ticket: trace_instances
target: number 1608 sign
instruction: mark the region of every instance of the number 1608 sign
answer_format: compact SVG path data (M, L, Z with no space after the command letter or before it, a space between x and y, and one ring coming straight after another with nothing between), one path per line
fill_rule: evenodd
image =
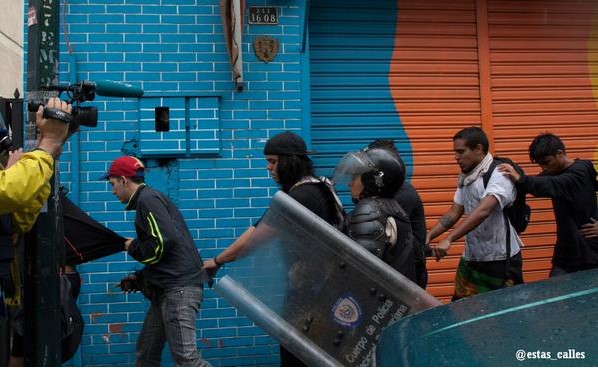
M267 25L278 24L278 7L249 7L248 20L249 24L263 24Z

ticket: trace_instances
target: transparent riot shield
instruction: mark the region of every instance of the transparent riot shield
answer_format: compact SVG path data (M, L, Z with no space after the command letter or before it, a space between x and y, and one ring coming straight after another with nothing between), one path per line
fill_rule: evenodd
M249 250L232 266L229 273L216 285L216 291L294 354L310 366L373 366L373 350L383 328L406 315L442 304L438 300L301 205L280 190L273 199L269 209L256 228L251 238Z

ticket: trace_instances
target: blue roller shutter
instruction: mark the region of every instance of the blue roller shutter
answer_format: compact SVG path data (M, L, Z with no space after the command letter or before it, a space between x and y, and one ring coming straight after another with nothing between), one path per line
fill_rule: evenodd
M311 123L312 147L319 153L313 157L319 174L330 175L339 158L346 152L362 148L376 138L394 137L403 153L411 151L390 91L389 74L394 48L395 29L397 21L397 2L393 0L381 0L373 2L365 2L357 0L320 0L311 2L309 21L310 64L311 74ZM343 202L348 201L345 193Z

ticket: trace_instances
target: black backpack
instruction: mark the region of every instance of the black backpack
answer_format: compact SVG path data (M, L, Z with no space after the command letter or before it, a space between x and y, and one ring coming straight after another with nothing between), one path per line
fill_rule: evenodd
M525 231L530 221L531 215L531 207L526 202L526 194L523 192L518 190L515 200L511 206L504 209L509 221L517 233L519 234ZM483 177L484 189L487 185L493 172L497 166L503 163L507 163L514 167L517 172L521 175L525 174L521 167L510 159L505 157L495 157L488 170Z

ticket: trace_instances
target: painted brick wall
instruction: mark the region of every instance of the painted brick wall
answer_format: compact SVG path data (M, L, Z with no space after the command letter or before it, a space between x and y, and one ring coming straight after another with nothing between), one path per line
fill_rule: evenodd
M107 79L126 82L143 88L146 95L141 99L99 97L91 104L99 108L100 121L96 128L83 128L71 141L62 157L61 176L63 184L72 190L71 197L96 219L125 236L134 236L133 212L124 213L124 206L113 196L107 183L97 179L108 169L110 161L124 153L139 152L139 146L152 147L142 139L143 110L155 99L216 98L218 129L214 128L214 118L207 147L210 155L201 155L202 141L194 154L186 154L164 160L152 159L148 161L148 182L171 196L179 205L204 258L212 257L226 247L261 215L276 189L266 170L262 149L267 138L283 130L295 130L307 137L309 127L304 117L309 103L302 78L308 75L307 56L302 52L304 1L247 1L247 5L279 6L280 18L277 26L244 25L243 45L245 92L235 92L224 40L217 0L67 0L63 9L66 22L61 39L60 82ZM120 279L141 266L123 252L79 267L84 281L79 302L86 324L80 355L74 358L74 365L133 365L135 345L148 303L140 294L124 294L113 288ZM207 290L198 321L198 344L206 358L215 366L261 365L278 365L278 344L211 290ZM258 60L253 51L253 41L259 34L279 38L280 49L277 59L267 64ZM163 365L173 365L169 353L165 348Z

